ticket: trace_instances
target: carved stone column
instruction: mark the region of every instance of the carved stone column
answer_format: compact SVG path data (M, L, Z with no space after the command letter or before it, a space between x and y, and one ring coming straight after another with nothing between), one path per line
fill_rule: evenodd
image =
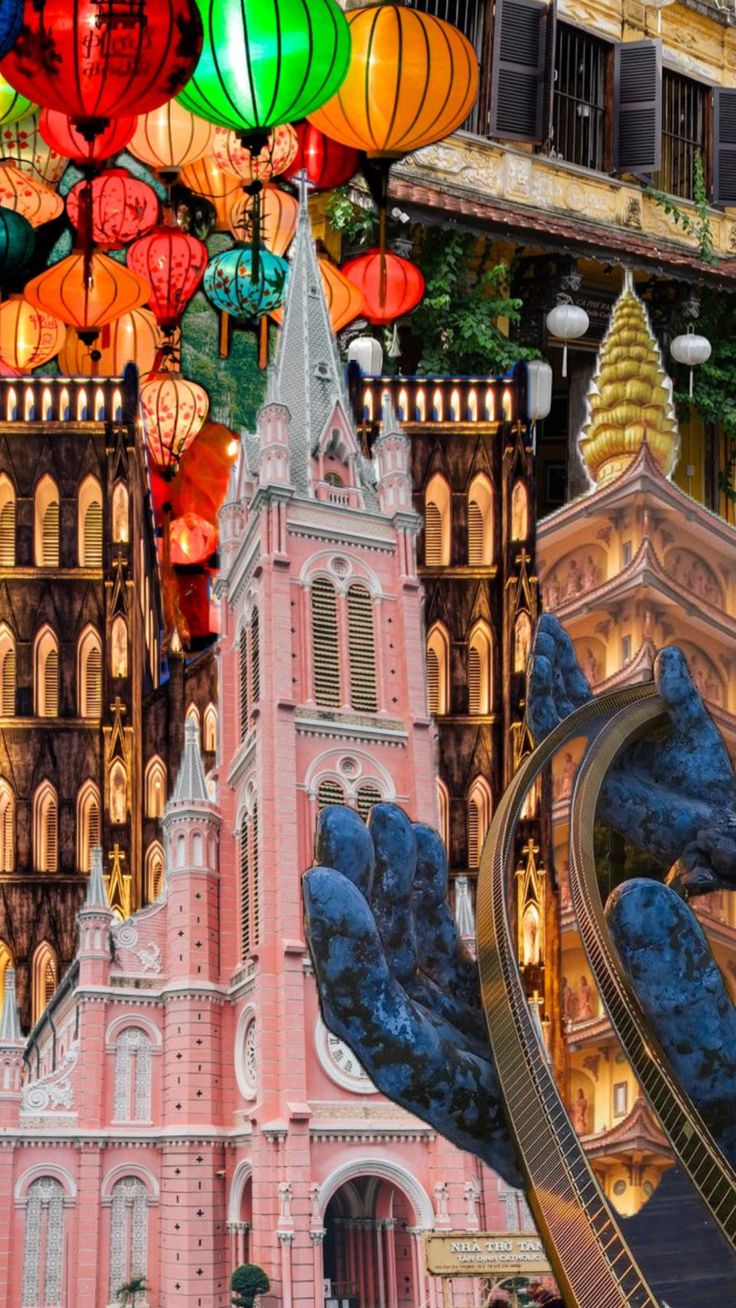
M386 1259L387 1308L398 1308L398 1298L396 1252L395 1236L396 1218L389 1218L384 1221Z

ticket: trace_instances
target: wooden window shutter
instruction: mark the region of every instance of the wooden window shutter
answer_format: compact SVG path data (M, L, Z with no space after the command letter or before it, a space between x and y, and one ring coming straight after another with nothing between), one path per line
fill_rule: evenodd
M649 40L618 43L615 47L614 72L614 170L619 173L649 173L660 169L662 149L662 48L660 40Z
M482 656L478 648L472 646L468 653L468 668L467 672L468 688L468 713L473 714L478 714L482 712L481 698L482 682Z
M96 799L92 798L89 802L88 811L88 828L87 837L86 864L83 870L87 872L91 871L92 859L92 850L101 845L100 826L100 812L98 803Z
M485 563L484 554L484 522L483 513L479 505L475 500L471 500L468 505L468 562L470 566L481 566Z
M15 716L16 680L16 655L14 649L8 648L2 666L2 716L11 717Z
M1 870L9 872L14 870L15 841L14 820L14 807L11 799L6 796L4 809L2 813L2 865Z
M86 716L95 717L101 716L102 704L102 680L101 651L94 645L87 655L85 670L85 700Z
M351 694L351 705L356 709L374 712L377 708L375 645L372 599L368 590L363 585L353 585L349 588L347 599L348 621L348 636Z
M48 505L44 514L42 532L43 566L52 567L59 567L60 510L58 501L52 501Z
M541 144L548 138L550 130L555 33L555 6L536 0L496 0L493 37L490 134L501 138Z
M54 873L57 869L57 808L55 799L48 798L44 815L45 821L45 855L46 871Z
M240 915L241 937L241 961L247 960L251 947L251 918L249 824L246 820L243 824L240 834Z
M58 717L59 689L59 657L57 649L50 649L46 657L43 673L44 679L43 716L50 717Z
M726 88L717 88L714 93L713 203L726 206L736 205L736 89Z
M260 699L260 657L259 634L259 619L258 610L254 608L251 619L251 701L256 704Z
M360 787L357 794L357 811L362 820L366 822L369 814L373 806L381 801L381 794L377 787L369 784Z
M46 1007L52 998L56 988L56 970L52 959L48 958L46 962L44 974L44 1007Z
M244 625L241 631L239 645L239 678L240 682L239 689L240 731L241 741L245 738L248 729L249 713L248 670L247 629Z
M7 567L15 566L15 549L16 517L15 500L8 500L0 512L0 565Z
M314 670L314 689L316 703L321 706L340 707L341 697L336 593L330 582L323 578L316 578L312 588L312 627Z
M103 560L103 532L102 507L100 501L94 500L88 506L85 514L84 527L84 557L83 564L87 567L101 567Z
M330 779L326 779L320 783L317 798L319 811L328 806L333 805L344 805L345 799L343 790L339 783Z
M251 823L251 886L252 920L251 939L253 948L260 943L261 929L261 909L259 863L259 824L257 807L254 806Z
M475 799L471 798L468 803L467 814L467 829L468 863L469 868L478 868L480 861L480 818L478 804Z
M440 666L438 657L434 649L427 650L427 685L428 707L430 714L437 715L440 711L439 697L440 687Z
M440 509L434 502L430 501L426 504L425 519L425 566L442 566L442 515Z

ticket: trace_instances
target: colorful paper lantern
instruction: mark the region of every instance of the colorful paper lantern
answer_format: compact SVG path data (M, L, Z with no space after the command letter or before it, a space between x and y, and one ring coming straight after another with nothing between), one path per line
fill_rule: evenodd
M273 128L261 150L250 150L237 133L226 128L215 128L213 143L213 155L220 168L225 172L238 177L245 184L266 181L285 171L295 157L298 145L298 138L294 129L288 124Z
M160 333L154 315L147 310L139 308L123 315L102 329L94 351L83 341L75 330L69 330L58 358L59 369L63 374L71 376L121 376L127 363L135 363L141 376L148 374L154 367L161 342Z
M215 209L216 217L215 230L222 232L228 231L231 210L242 191L242 185L237 177L223 171L213 156L207 156L181 168L180 180L189 190L209 201Z
M17 39L21 25L23 13L23 0L0 0L0 59L4 56Z
M162 225L130 245L127 254L128 266L148 281L151 291L148 303L160 326L167 331L174 328L201 281L207 264L207 249L203 242L172 225Z
M36 111L8 125L4 124L0 129L0 156L6 162L12 162L22 171L54 188L60 181L69 163L68 158L55 151L45 140L40 131L39 125L40 111Z
M209 399L205 389L174 371L153 373L141 386L140 400L144 421L145 437L151 460L158 470L173 473L183 453L199 433L209 411Z
M342 272L362 293L364 298L362 313L367 320L375 325L392 323L413 310L422 299L425 288L425 281L420 269L410 261L388 251L385 255L385 289L382 297L381 290L382 266L381 250L373 249L343 265Z
M152 111L178 93L193 72L202 46L202 25L195 0L142 0L121 6L113 0L26 0L19 37L3 61L2 72L15 88L44 107L68 113L89 136L105 127L108 119Z
M64 211L63 199L46 185L23 171L11 163L0 163L0 204L20 214L35 228L58 217Z
M6 125L10 124L32 112L35 107L33 103L16 91L4 77L0 74L0 124Z
M247 246L237 246L214 256L207 266L204 277L204 291L215 307L237 318L250 319L260 317L278 307L284 299L288 264L284 259L262 249L254 270L253 250Z
M33 307L51 314L76 329L85 343L94 340L103 326L146 303L151 293L148 283L123 265L100 253L89 254L76 251L29 282L25 289L25 297Z
M188 513L175 519L171 522L169 531L171 564L180 566L195 565L203 562L210 557L217 547L218 529L213 523L194 513Z
M299 206L295 198L286 191L275 185L266 185L260 193L260 238L263 244L271 253L281 256L285 254L295 234L298 218ZM254 216L254 197L244 193L233 207L230 216L230 229L237 242L247 244L252 240Z
M207 421L182 457L172 488L172 498L177 515L195 513L215 523L227 493L232 468L240 449L240 441L237 435L224 424Z
M170 100L167 104L139 117L129 148L129 152L164 176L175 176L182 167L199 159L210 151L214 132L212 124L194 115L175 100Z
M53 358L63 345L67 329L63 322L53 315L34 308L20 296L13 296L0 305L0 359L19 373L28 372Z
M309 182L316 190L331 190L348 182L359 169L360 159L358 150L331 139L307 120L296 125L298 143L295 157L282 174L287 179L294 178L301 171L305 171Z
M321 256L318 260L323 290L333 330L336 334L363 312L363 295L356 285L351 281L327 257ZM271 315L276 324L281 325L283 318L283 310L278 310Z
M7 273L11 274L23 268L33 254L35 239L33 227L22 215L11 209L0 207L0 279Z
M305 116L335 94L345 78L350 54L350 37L345 18L334 0L273 0L268 4L243 5L242 0L197 0L205 32L204 46L194 74L179 98L196 115L240 133L263 134L273 127Z
M334 97L308 115L313 124L330 137L378 159L397 158L447 136L463 122L473 106L478 93L478 61L472 45L458 29L433 15L391 3L354 10L345 15L353 43L347 76Z
M107 126L90 140L86 139L78 129L69 115L58 110L42 109L39 122L40 134L53 150L79 164L95 163L111 159L128 145L135 127L136 119L130 116L110 120Z
M85 210L88 205L91 211L92 237L96 245L114 249L119 248L154 227L159 217L159 201L152 188L120 167L103 171L90 182L82 181L74 185L67 198L67 213L72 224L79 229L85 226ZM91 186L91 196L84 194Z

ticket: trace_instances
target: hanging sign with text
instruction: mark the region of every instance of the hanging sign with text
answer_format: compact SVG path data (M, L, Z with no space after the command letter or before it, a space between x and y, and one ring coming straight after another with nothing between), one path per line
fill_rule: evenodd
M533 1234L504 1232L471 1234L455 1233L442 1234L430 1233L424 1237L428 1272L433 1275L444 1276L476 1275L497 1278L510 1275L549 1276L553 1274L541 1240Z

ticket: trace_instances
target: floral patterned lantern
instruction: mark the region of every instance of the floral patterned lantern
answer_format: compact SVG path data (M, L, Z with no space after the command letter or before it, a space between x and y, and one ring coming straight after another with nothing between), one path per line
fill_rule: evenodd
M160 473L173 474L183 453L196 437L206 419L209 408L209 399L204 388L173 371L152 373L141 386L140 399L143 414L146 442L152 462Z
M215 255L208 265L204 277L204 290L215 307L236 318L247 319L258 318L278 307L284 299L288 265L285 260L262 249L255 271L252 248L245 246L237 246Z
M44 184L20 169L13 163L0 163L0 205L13 210L25 218L33 227L37 227L58 217L63 211L64 205L61 197Z
M286 191L275 185L265 185L260 196L260 215L261 239L265 247L275 255L283 256L291 243L296 230L299 207L295 198ZM252 238L254 222L254 197L246 193L234 205L230 215L230 230L237 241L247 244Z
M124 168L112 168L101 173L91 181L84 180L74 185L67 198L67 212L70 220L77 229L84 226L85 207L91 198L92 237L96 245L112 249L120 248L136 237L150 230L157 222L159 215L159 204L157 196L151 187L134 177ZM91 187L91 197L84 196L88 187Z
M63 345L66 333L66 326L56 317L33 307L20 296L12 296L0 306L0 359L19 373L28 372L53 358Z
M203 242L172 225L161 225L132 244L127 251L128 266L150 283L151 293L148 303L162 329L169 332L175 327L203 277L207 261L207 249Z
M225 172L238 177L246 184L266 181L286 170L295 158L298 146L298 135L289 124L276 127L270 132L264 145L258 151L249 149L236 132L221 128L215 128L213 144L213 155L220 168Z
M0 129L0 156L6 162L11 162L24 172L52 187L58 184L68 165L69 159L55 150L46 142L39 129L40 110L16 120L12 125L4 124Z

